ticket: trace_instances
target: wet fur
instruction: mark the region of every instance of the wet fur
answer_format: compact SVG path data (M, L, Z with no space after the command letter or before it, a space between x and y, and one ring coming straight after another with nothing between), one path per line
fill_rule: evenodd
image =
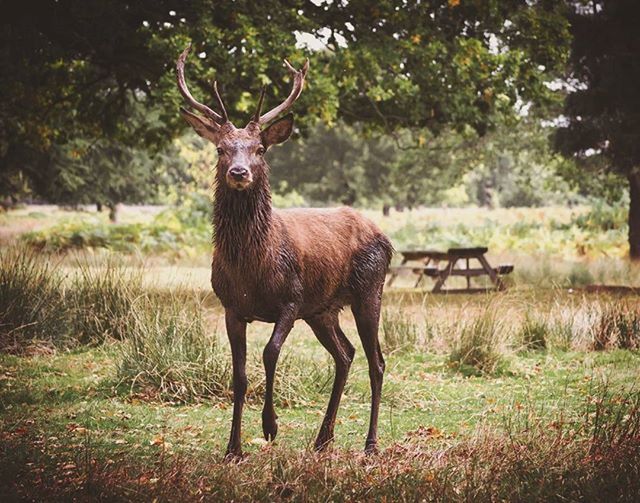
M222 179L218 178L215 191L214 222L215 250L212 263L212 286L225 308L232 308L245 321L277 322L284 307L291 303L299 306L298 319L311 318L327 311L335 312L370 292L381 289L392 252L391 243L374 224L350 208L330 209L299 209L279 211L272 209L267 176L259 176L252 187L244 191L231 190Z
M212 261L212 286L225 308L225 322L232 355L234 405L230 436L226 455L229 460L242 457L241 423L247 386L246 365L246 323L256 320L275 323L273 332L263 352L265 371L265 397L262 415L262 428L265 439L274 440L278 429L273 397L275 372L280 351L296 320L303 318L318 340L334 359L336 371L330 400L315 443L316 450L324 449L332 441L337 412L355 350L339 326L338 313L345 305L350 305L368 363L371 389L371 410L365 452L376 452L378 417L385 364L378 338L378 331L383 284L393 249L390 242L374 224L351 209L276 211L272 209L268 178L269 168L263 157L267 147L286 141L293 129L293 115L289 114L263 127L292 106L302 90L309 65L307 61L301 70L295 70L285 59L285 64L293 75L294 85L290 94L282 104L262 116L260 111L264 95L264 88L256 112L247 126L239 129L228 121L222 100L215 88L221 113L217 114L191 97L184 79L184 62L190 50L187 46L176 63L178 86L186 101L203 115L181 108L181 114L197 133L217 145L219 158L216 170L214 217L215 250Z
M273 402L275 371L280 351L296 319L304 319L320 342L335 360L336 374L328 407L315 443L316 449L323 449L332 441L336 415L355 349L339 326L338 312L350 304L368 363L372 394L371 417L364 450L375 453L377 442L377 426L384 368L384 360L378 340L378 329L382 291L386 272L393 250L390 242L374 224L350 208L330 209L302 209L279 211L272 209L268 166L263 157L264 151L271 145L285 141L291 133L294 118L290 115L278 120L263 130L254 122L239 130L228 122L216 125L184 110L182 114L198 133L218 146L219 159L216 171L214 214L213 220L215 247L212 262L212 286L225 308L225 322L233 359L234 410L227 455L232 459L241 456L241 420L247 385L246 370L246 324L256 320L274 323L272 335L263 352L266 380L262 424L264 437L269 440L275 439L278 428Z

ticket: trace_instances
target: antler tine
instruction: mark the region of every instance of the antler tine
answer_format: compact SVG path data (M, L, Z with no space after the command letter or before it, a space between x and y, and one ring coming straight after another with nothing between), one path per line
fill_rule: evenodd
M191 106L195 109L201 112L218 123L222 123L227 121L226 111L223 109L224 117L213 111L212 109L205 105L200 103L193 98L187 87L184 74L184 65L191 48L191 44L189 44L180 55L176 64L176 71L178 87L182 95L189 104ZM220 103L222 105L221 100Z
M226 109L224 103L218 90L217 81L214 81L214 89L216 97L222 113L222 117L225 123L228 121L228 117Z
M258 123L263 124L268 123L290 109L301 93L304 85L306 75L309 68L309 60L307 59L301 70L297 70L285 59L284 61L285 65L293 76L293 87L288 97L279 105L270 111L259 117Z
M259 123L260 123L260 116L266 91L266 85L263 85L261 91L256 111L252 119L252 122Z

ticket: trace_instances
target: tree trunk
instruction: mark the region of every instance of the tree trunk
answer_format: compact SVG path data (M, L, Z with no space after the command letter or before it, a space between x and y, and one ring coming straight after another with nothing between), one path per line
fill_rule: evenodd
M117 223L118 219L118 205L114 203L108 203L109 213L109 219L111 223Z
M96 211L99 213L103 212L102 211L102 203L100 202L96 202Z
M388 204L384 204L382 209L383 215L384 216L389 216L390 214L390 205Z
M630 204L628 217L629 231L629 236L630 258L633 260L640 260L640 172L630 173L628 177L630 192Z

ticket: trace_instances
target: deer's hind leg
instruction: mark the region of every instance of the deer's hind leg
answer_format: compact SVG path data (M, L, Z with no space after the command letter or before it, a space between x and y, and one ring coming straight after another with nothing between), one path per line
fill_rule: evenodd
M319 432L315 442L315 450L322 450L330 444L334 437L334 428L337 412L348 374L355 352L354 348L339 326L337 313L332 312L323 314L313 318L305 320L312 329L317 338L333 358L336 366L334 382L328 406Z
M370 382L372 396L371 401L370 424L365 446L365 452L370 453L377 452L377 427L383 377L385 364L378 338L378 332L381 302L382 284L378 289L364 295L352 304L352 310L356 323L359 335L368 361Z

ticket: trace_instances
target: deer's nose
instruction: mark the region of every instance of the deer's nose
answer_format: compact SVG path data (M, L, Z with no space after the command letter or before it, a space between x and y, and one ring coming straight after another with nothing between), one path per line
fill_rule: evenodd
M243 167L233 167L229 169L228 173L231 178L236 181L241 181L247 178L248 178L249 173L248 169L247 169Z

